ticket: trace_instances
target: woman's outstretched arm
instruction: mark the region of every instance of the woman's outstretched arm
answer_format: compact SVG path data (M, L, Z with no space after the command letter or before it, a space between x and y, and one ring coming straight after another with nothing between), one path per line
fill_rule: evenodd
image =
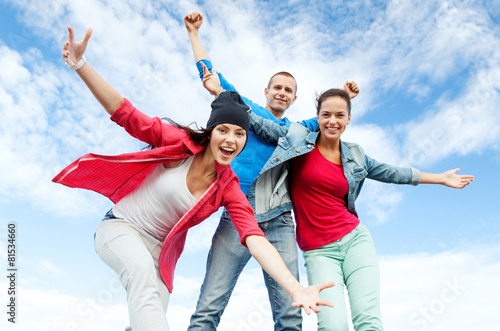
M95 71L86 61L80 68L76 70L77 73L87 86L94 96L109 114L112 115L117 108L122 104L123 98L117 90L116 90ZM80 42L74 42L74 33L72 27L68 25L68 40L63 43L62 56L63 60L74 70L76 64L81 61L85 52L89 40L92 34L92 29L88 28L84 37Z
M455 169L449 170L441 174L421 172L421 177L420 184L439 184L454 188L459 188L459 189L463 188L467 185L474 180L474 176L470 175L457 175L457 172L461 169L457 168Z

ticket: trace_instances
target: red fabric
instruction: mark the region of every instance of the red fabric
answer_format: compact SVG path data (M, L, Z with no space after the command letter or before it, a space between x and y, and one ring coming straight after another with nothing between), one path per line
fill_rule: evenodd
M156 117L152 118L142 113L134 107L127 99L122 104L110 118L121 126L133 136L149 144L160 147L151 150L114 156L109 156L90 154L83 156L65 168L52 181L68 186L81 188L95 191L109 198L115 203L138 187L153 169L156 164L185 159L203 150L205 146L200 146L191 141L187 132L165 123ZM223 166L216 163L216 179L192 209L186 213L166 237L159 258L159 267L162 278L171 293L173 286L173 279L175 267L184 247L187 230L193 226L198 224L207 218L222 206L226 207L240 236L241 243L245 246L245 238L250 235L259 235L264 236L255 219L253 211L245 196L240 189L238 179L229 166Z
M358 218L347 210L346 203L344 198L348 191L348 184L343 172L342 166L331 162L323 157L316 146L311 152L294 159L292 166L292 176L291 195L293 203L297 227L296 233L298 246L305 251L315 249L338 240L353 230L360 222Z

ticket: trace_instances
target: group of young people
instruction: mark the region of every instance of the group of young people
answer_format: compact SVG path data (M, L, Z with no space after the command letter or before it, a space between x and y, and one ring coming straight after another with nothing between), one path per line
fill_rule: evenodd
M93 30L88 29L82 41L75 42L72 28L68 27L69 37L63 44L62 58L79 76L114 121L134 137L151 145L153 149L114 156L88 154L75 161L55 177L54 181L68 186L93 190L111 199L115 204L96 229L95 244L97 253L116 273L126 290L132 330L168 330L166 311L173 284L175 266L184 247L187 231L207 218L220 207L224 209L208 255L205 276L196 308L187 330L216 330L238 278L252 255L262 267L276 330L302 330L301 307L308 315L311 310L317 313L319 330L348 330L348 322L344 292L347 287L354 330L383 330L379 299L379 275L377 258L370 234L358 218L354 203L366 178L391 183L416 185L420 183L440 184L461 189L473 181L473 176L458 175L456 169L439 174L424 173L412 168L403 168L381 163L367 156L359 145L342 141L341 136L351 119L351 100L360 92L355 82L347 82L342 89L329 89L317 98L316 117L292 124L284 115L297 98L297 83L289 72L280 72L272 76L264 92L266 103L263 107L240 95L224 76L214 70L198 36L204 17L196 12L185 16L184 21L203 85L215 97L205 129L195 130L168 119L169 123L143 114L101 77L83 57ZM303 254L310 286L305 288L299 283L297 243ZM295 223L290 213L294 209Z

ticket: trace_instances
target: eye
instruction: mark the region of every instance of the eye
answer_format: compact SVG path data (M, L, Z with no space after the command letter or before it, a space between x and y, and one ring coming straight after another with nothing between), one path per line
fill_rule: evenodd
M218 128L218 130L220 133L224 133L225 131L225 129L223 128Z
M292 93L294 92L290 89L286 89L286 90L288 93Z
M246 133L244 132L239 132L235 134L239 137L245 137L246 135Z

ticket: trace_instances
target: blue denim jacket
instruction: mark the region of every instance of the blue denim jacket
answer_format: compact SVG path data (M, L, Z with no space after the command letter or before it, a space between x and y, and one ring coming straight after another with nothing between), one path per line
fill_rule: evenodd
M275 217L285 211L293 209L289 193L287 176L289 171L289 160L300 155L313 151L319 132L313 132L298 123L291 123L290 127L281 126L256 114L249 109L251 131L269 143L277 147L262 169L258 178L252 183L249 193L249 200L259 222ZM344 174L348 182L347 206L349 211L357 216L355 208L355 202L366 178L389 183L418 185L420 181L420 171L412 168L395 167L375 160L365 155L363 149L358 144L345 142L341 142L341 155Z

